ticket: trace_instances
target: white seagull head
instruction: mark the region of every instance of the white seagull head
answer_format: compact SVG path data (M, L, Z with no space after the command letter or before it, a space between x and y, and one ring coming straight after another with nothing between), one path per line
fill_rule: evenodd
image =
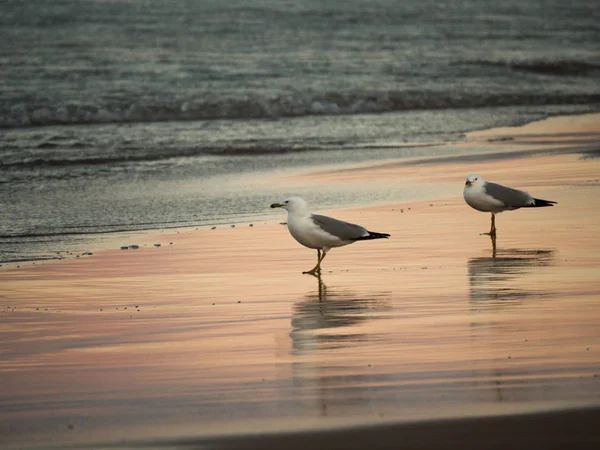
M301 198L296 196L292 196L287 199L281 203L274 203L269 206L272 208L282 208L286 210L291 213L304 213L308 212L308 204L305 200Z
M466 181L465 185L468 186L482 186L486 182L483 178L476 174L469 174L466 179Z

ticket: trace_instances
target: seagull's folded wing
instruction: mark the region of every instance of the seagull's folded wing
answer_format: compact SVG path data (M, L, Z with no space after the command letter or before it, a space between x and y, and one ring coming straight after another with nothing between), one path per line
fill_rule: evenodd
M344 241L351 241L356 240L369 234L367 230L361 226L331 218L326 216L318 215L313 214L311 217L315 224L328 233Z
M502 202L506 206L510 208L517 208L529 205L533 202L533 198L526 192L506 187L495 183L485 182L484 188L486 193L495 199Z

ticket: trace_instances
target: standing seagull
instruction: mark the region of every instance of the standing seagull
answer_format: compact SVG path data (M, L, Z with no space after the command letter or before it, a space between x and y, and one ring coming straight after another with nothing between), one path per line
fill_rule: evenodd
M309 211L307 202L299 197L290 197L282 203L274 203L269 206L273 208L285 208L288 212L287 225L291 235L301 244L308 248L317 249L318 261L315 267L306 273L314 275L321 270L320 265L326 254L331 248L344 246L360 240L366 240L388 238L390 234L371 232L361 226L320 215L313 214Z
M470 174L467 177L463 195L467 204L478 211L487 212L491 212L491 228L489 233L484 233L491 236L494 242L496 237L495 214L508 210L513 210L525 207L542 207L553 206L556 202L534 198L525 191L518 190L503 186L498 184L487 182L481 177L475 174Z

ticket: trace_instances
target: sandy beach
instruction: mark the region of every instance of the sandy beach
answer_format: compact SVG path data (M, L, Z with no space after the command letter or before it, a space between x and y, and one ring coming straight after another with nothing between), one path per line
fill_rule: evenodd
M0 420L1 448L267 448L367 448L434 448L566 448L596 448L600 441L597 425L600 409L600 159L600 114L552 118L524 126L469 133L462 142L448 143L462 149L458 156L389 161L276 175L263 181L293 188L304 183L340 184L377 183L433 192L427 199L399 204L372 204L316 212L360 224L373 231L390 233L392 238L357 243L331 251L324 261L321 278L301 274L316 263L316 253L297 244L286 229L284 212L265 212L271 219L229 226L122 235L92 255L40 264L6 265L0 269ZM497 216L498 238L495 256L488 235L490 215L470 209L461 198L465 176L470 172L558 203L555 207L504 212ZM139 244L138 250L119 250L120 245Z

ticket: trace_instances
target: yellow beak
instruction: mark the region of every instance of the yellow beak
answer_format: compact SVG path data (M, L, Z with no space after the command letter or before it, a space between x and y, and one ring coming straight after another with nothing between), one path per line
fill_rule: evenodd
M270 208L276 208L283 207L283 205L279 203L274 203L270 205Z
M469 186L473 183L469 180L467 180L466 183L467 186Z

